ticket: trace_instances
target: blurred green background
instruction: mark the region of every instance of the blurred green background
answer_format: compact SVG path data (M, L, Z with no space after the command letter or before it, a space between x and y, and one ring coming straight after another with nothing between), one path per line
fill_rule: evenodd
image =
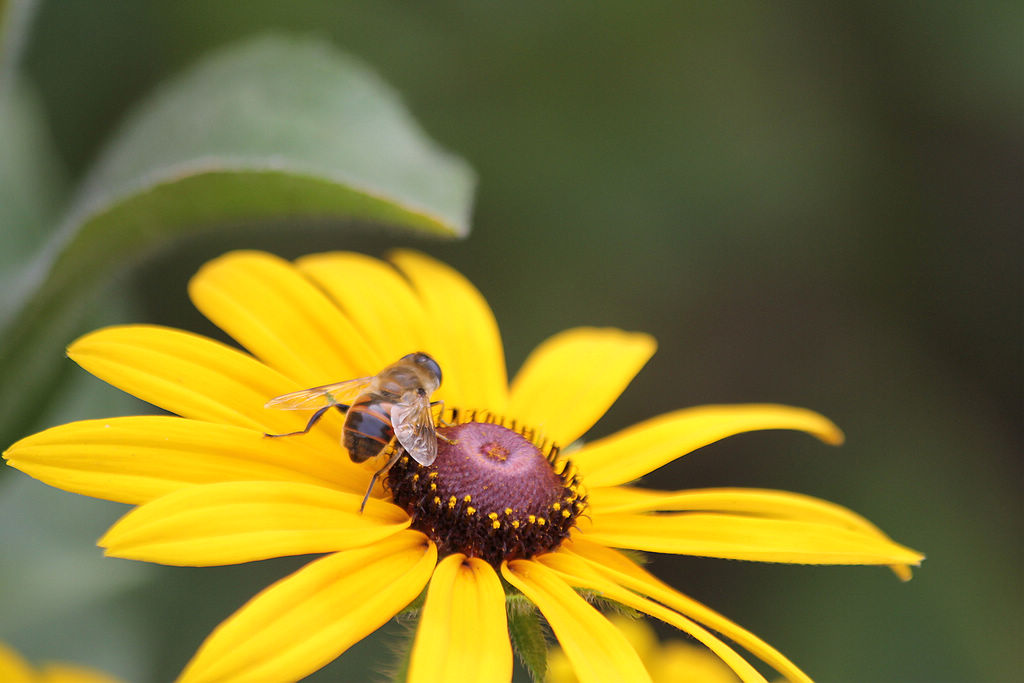
M117 277L89 322L152 322L214 333L186 301L185 281L203 261L229 248L258 247L289 256L342 247L379 253L408 244L446 260L474 280L495 309L512 371L545 336L573 325L610 325L653 333L660 351L590 436L600 436L660 412L700 403L773 401L812 407L837 421L849 438L837 451L794 433L759 433L735 438L689 456L644 479L651 487L754 486L802 491L849 506L929 558L906 585L881 568L805 567L655 556L653 572L759 634L821 681L1016 681L1022 666L1022 480L1021 213L1024 184L1024 6L1011 2L628 3L474 2L92 2L40 2L20 53L23 84L34 96L38 137L24 144L53 152L46 163L26 152L26 174L6 183L41 181L57 216L66 190L85 173L127 112L156 85L222 45L266 31L318 36L366 62L397 90L430 137L475 168L478 184L469 239L449 242L351 224L295 223L230 229L154 251ZM300 558L216 569L165 568L102 558L93 541L125 508L49 489L13 471L0 472L0 635L31 658L86 662L135 682L173 678L207 633L259 588L303 563ZM69 366L57 397L30 429L84 418L141 412L134 402ZM314 680L359 680L387 666L395 627L353 649ZM20 153L6 140L0 155Z

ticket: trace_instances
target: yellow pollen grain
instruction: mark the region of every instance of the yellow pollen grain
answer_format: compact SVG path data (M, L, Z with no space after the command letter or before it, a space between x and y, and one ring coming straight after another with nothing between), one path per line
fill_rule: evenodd
M433 482L431 482L430 487L430 491L436 491L437 489L437 484Z
M536 516L531 514L528 518L528 522L531 524L535 524L537 520Z
M415 473L412 478L413 483L414 482L418 482L418 481L420 477L419 473Z
M504 510L505 515L511 515L513 512L512 508L508 507Z
M429 478L433 479L438 477L438 473L437 471L433 471L428 474L428 475Z
M433 502L437 505L441 505L441 501L440 497L436 496L433 498Z
M454 495L449 498L448 503L448 508L453 509L456 505L458 501L458 500Z
M542 517L537 517L537 522L538 526L544 526L546 523L546 519Z
M562 513L563 518L569 518L571 515L570 511L568 510L563 510Z
M507 459L509 454L507 449L497 444L489 444L482 453L486 457L491 460L498 462L505 462Z
M498 514L494 512L488 514L488 517L493 520L497 520L498 516Z
M466 494L463 498L463 501L467 503L471 502L471 496L470 494Z
M471 506L466 507L466 514L469 516L474 515L477 509Z
M557 502L556 502L552 504L552 510L556 511L556 512L560 510L561 508L561 504Z
M513 527L513 528L518 529L520 525L520 524L519 520L513 520L511 523Z
M495 520L492 523L492 528L496 530L501 528L500 527L501 525L499 521Z

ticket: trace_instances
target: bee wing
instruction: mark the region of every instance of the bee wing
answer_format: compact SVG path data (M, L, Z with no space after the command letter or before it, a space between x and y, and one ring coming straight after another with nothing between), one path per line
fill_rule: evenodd
M429 401L426 397L414 396L412 400L404 400L394 404L391 411L391 417L395 435L402 447L421 465L431 465L437 456L437 438Z
M373 381L375 377L364 377L325 385L288 393L272 398L265 404L265 408L273 408L289 410L310 410L338 404L346 404L361 394Z

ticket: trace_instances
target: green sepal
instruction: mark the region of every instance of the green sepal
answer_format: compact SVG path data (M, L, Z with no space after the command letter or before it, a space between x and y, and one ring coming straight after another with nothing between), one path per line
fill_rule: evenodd
M506 607L511 644L520 662L529 673L533 681L540 683L545 680L547 672L547 657L548 647L544 632L543 622L536 607L518 591L513 593L508 591L509 586L506 586Z

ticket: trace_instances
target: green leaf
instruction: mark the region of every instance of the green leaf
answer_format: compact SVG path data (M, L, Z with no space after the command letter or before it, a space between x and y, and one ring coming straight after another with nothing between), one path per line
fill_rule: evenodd
M0 155L0 234L4 235L0 253L0 292L10 291L18 268L34 255L45 240L47 229L57 217L57 211L64 194L64 180L56 154L44 124L45 118L33 92L25 82L7 84L11 87L0 95L0 138L3 142L3 151Z
M186 188L176 205L182 215L171 218L198 221L285 216L364 218L457 236L468 233L468 215L474 177L464 163L440 150L423 135L394 92L363 66L324 43L282 38L262 38L216 54L182 77L160 89L123 128L92 173L72 213L91 223L115 205L158 189L172 193L181 182L211 174L252 176L250 190L228 200L201 204L186 201L197 186ZM326 206L318 186L309 200L293 190L302 187L299 181L338 188L344 194ZM119 219L152 220L154 216L140 213L141 206ZM261 193L270 192L288 201L273 202ZM290 178L283 189L278 183Z
M0 349L0 422L5 440L18 436L53 393L64 347L78 331L81 318L98 287L142 256L175 239L225 226L294 222L383 224L444 236L466 235L474 180L471 170L425 137L395 94L367 69L323 42L269 37L246 42L211 57L153 94L124 124L83 183L57 231L38 258L23 268L17 281L0 293L0 316L8 313Z
M126 510L126 506L69 494L41 484L12 470L13 476L0 478L0 515L5 522L0 532L0 606L0 630L4 640L32 660L63 659L125 676L124 680L146 680L144 653L149 652L138 617L126 609L128 597L146 588L160 589L150 585L157 569L151 564L106 559L93 541ZM119 644L115 651L107 647L111 641Z
M6 96L17 79L16 73L21 54L29 32L29 28L37 8L37 0L0 0L0 99Z

